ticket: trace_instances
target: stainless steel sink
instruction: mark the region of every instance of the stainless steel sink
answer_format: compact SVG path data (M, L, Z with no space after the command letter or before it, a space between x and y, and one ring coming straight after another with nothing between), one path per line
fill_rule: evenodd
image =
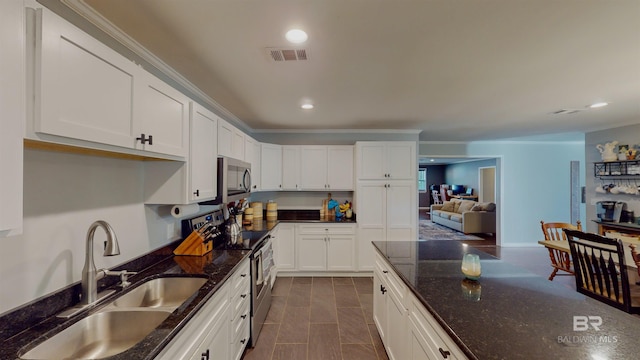
M203 278L173 277L165 277L148 281L113 301L109 306L118 307L134 307L157 308L161 307L166 308L171 308L172 311L179 306L202 286L206 283L207 279Z
M168 317L171 313L167 311L106 311L91 315L81 320L24 354L21 358L30 360L41 359L100 359L120 353L134 346Z

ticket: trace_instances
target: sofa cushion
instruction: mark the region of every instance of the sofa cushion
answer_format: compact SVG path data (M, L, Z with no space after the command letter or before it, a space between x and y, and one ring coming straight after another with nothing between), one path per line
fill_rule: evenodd
M459 199L453 199L450 201L454 203L454 208L453 212L456 212L457 214L460 205L462 201Z
M445 218L445 219L449 219L450 215L450 213L442 211L437 211L434 215L438 217Z
M481 203L476 203L471 209L471 211L483 211L494 212L496 208L496 207L495 203L489 202L485 202Z
M453 214L450 216L450 220L455 221L461 223L462 223L462 215L460 214Z
M445 201L440 209L442 211L455 212L454 209L454 202L450 201Z
M456 212L461 214L467 211L470 211L476 204L476 202L474 201L466 200L462 200L458 209Z

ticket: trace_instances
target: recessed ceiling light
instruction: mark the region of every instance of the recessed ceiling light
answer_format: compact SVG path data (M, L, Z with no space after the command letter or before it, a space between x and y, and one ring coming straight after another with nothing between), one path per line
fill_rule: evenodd
M285 35L286 39L290 42L296 44L304 43L308 38L308 37L307 33L302 30L298 29L293 29L288 31Z
M305 110L310 110L314 108L314 105L309 103L306 103L301 105L301 108Z
M430 159L430 162L435 162L435 159Z
M589 105L589 108L598 108L603 107L608 105L608 103L606 102L599 102L597 103L596 103Z

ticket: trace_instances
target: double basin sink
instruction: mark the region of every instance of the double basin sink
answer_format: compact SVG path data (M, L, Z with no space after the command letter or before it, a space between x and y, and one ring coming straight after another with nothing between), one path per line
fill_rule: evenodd
M141 341L168 317L171 313L199 290L206 282L207 278L181 277L163 277L147 281L109 302L101 310L82 319L48 339L19 357L26 360L63 359L101 359L121 353L129 349Z

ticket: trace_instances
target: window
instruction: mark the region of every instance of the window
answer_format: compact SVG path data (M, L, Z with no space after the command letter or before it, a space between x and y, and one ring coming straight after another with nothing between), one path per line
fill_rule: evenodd
M427 183L426 176L426 168L421 168L419 169L418 178L418 191L421 192L426 192L427 190L427 186L426 181Z

